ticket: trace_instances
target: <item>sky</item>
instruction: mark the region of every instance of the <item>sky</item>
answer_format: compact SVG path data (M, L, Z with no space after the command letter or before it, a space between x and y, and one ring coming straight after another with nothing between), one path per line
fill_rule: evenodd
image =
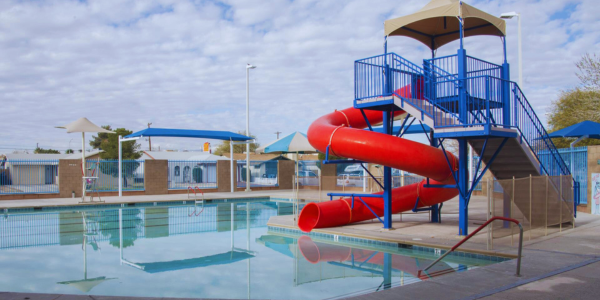
M245 131L246 105L246 63L258 66L250 72L250 130L262 145L274 141L277 131L284 135L297 131L305 132L312 121L327 113L353 106L353 61L383 53L383 21L412 13L426 5L427 0L354 0L278 0L262 1L240 0L208 1L180 0L18 1L2 0L0 4L0 153L39 147L63 150L81 148L81 137L55 128L85 116L96 124L139 131L152 122L152 127L239 131ZM524 92L542 121L559 92L578 86L575 63L584 53L600 53L600 6L593 0L572 1L566 0L512 1L464 1L493 15L514 10L522 15ZM468 54L497 63L502 63L502 44L499 37L469 37L464 42ZM388 49L416 63L430 56L429 50L417 41L404 37L390 37ZM152 138L153 149L199 150L206 140L175 138ZM517 39L517 19L507 21L508 60L511 65L511 79L518 80ZM457 42L438 49L437 56L456 53ZM149 143L141 141L142 149L147 149ZM211 141L214 147L220 141Z

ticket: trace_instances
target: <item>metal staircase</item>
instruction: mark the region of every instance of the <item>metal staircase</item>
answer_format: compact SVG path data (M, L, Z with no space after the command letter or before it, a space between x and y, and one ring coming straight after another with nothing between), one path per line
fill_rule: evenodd
M443 147L443 139L455 139L462 143L459 159L459 171L453 174L457 185L444 187L459 189L460 207L459 233L464 235L467 231L467 213L471 194L488 169L499 180L543 175L558 176L570 175L570 171L526 98L516 83L505 79L508 67L494 64L463 54L464 67L458 68L460 54L426 60L421 67L393 53L389 53L355 61L355 108L388 112L401 109L408 113L413 119L409 125L416 120L429 126L433 132L430 141L433 146ZM466 143L470 144L480 158L476 170L484 163L483 171L476 171L471 179L466 175ZM551 180L553 193L564 203L568 203L560 183ZM540 160L539 153L550 154L548 159ZM573 181L574 194L577 195L578 183ZM467 70L460 76L454 71L459 69ZM438 207L430 207L431 211L437 211ZM576 198L573 205L579 204ZM571 211L575 214L574 206Z
M355 61L355 108L384 110L392 106L402 109L419 121L433 128L435 138L462 138L466 139L497 179L517 178L547 174L551 176L570 175L570 171L558 152L539 119L516 83L501 79L501 66L472 57L467 56L467 77L461 81L455 72L459 57L455 55L425 60L423 68L393 53L381 55ZM542 162L537 155L543 151L551 154L551 159ZM460 88L465 90L465 100L460 102Z

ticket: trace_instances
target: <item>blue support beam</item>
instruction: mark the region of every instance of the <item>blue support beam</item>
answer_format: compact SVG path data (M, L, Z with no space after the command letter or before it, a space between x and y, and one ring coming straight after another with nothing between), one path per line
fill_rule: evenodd
M458 177L459 179L457 184L460 192L459 195L459 235L468 235L468 207L469 197L468 192L469 188L468 171L468 145L466 139L458 139L459 147L459 163Z
M392 229L392 171L390 167L384 165L384 191L383 195L384 201L384 229ZM384 110L383 115L383 127L386 134L393 134L391 128L392 123L393 125L393 117L390 112Z
M436 205L431 206L431 220L429 220L433 223L440 223L441 221L439 217L440 213L440 209L439 204L434 204ZM430 143L431 146L434 147L438 148L439 146L439 140L434 138L433 135L433 130L430 130L430 134L431 138L429 139Z
M383 283L384 289L390 289L392 284L392 254L388 253L384 253L383 277Z

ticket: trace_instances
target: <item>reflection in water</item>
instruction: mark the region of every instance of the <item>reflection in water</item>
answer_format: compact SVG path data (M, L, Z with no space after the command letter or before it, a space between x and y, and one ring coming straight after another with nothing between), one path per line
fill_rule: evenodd
M421 270L434 261L434 257L421 257L405 254L405 255L346 246L329 242L314 241L308 236L302 236L297 239L288 237L270 234L262 236L256 241L280 253L290 257L301 258L297 261L296 282L300 284L337 278L362 276L373 277L382 277L382 282L378 289L391 287L393 277L400 277L400 284L404 284L406 280L412 281L425 280L432 277L456 271L456 269L443 262L438 263L427 272ZM459 265L458 270L464 269Z
M335 297L345 293L389 287L397 281L407 283L427 279L417 271L436 257L413 253L379 252L373 248L358 246L347 247L329 241L279 234L268 234L267 223L271 216L292 214L292 205L288 202L261 201L257 202L235 202L199 205L186 205L112 208L71 211L64 209L56 211L19 211L7 213L0 220L0 260L5 271L0 274L0 290L20 292L91 293L98 295L157 297L289 299L319 299ZM432 273L450 271L458 268L459 263L448 260L449 264L440 264ZM22 282L29 282L24 288Z
M101 283L111 280L116 278L107 278L103 276L92 278L88 278L87 261L87 249L88 244L92 246L93 251L98 251L101 249L96 238L99 234L100 228L100 221L95 217L96 213L82 212L80 213L74 213L73 217L81 213L83 230L82 231L83 268L84 279L59 282L57 283L74 287L83 292L88 292Z

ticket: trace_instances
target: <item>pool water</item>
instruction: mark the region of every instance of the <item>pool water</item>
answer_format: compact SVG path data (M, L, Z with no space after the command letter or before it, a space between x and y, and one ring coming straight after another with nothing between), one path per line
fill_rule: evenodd
M322 236L305 236L267 228L270 216L291 214L293 206L289 203L265 200L249 202L224 200L219 203L140 206L110 207L83 210L79 208L7 211L0 217L0 291L41 293L160 297L256 299L323 299L384 289L497 262L489 258L452 255L425 273L419 271L433 261L440 254L404 247L379 247L374 244L337 242Z

